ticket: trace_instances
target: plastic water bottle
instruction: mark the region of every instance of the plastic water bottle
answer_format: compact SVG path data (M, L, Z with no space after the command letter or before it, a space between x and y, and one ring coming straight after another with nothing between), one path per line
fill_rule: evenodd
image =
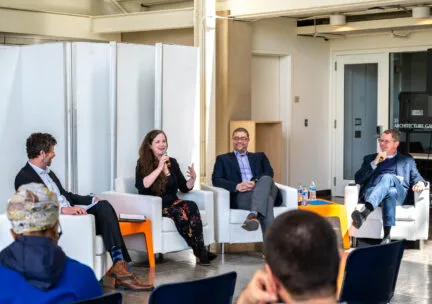
M312 181L309 187L309 200L316 200L316 186L314 182L315 181Z
M298 191L298 195L297 199L298 201L298 205L301 205L302 201L303 188L301 184L299 182L297 190Z
M302 206L306 206L308 202L308 190L305 186L303 189L302 196L302 203L301 201Z

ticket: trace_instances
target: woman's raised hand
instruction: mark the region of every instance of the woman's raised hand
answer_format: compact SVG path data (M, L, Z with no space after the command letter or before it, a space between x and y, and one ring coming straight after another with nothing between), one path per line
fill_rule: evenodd
M194 163L192 163L191 166L188 166L187 175L194 180L196 179L196 173L194 167Z

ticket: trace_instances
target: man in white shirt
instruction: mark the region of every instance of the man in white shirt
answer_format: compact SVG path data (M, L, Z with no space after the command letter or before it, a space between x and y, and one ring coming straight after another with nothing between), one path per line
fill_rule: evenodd
M107 274L115 279L115 286L133 290L152 290L154 285L141 282L131 271L126 261L131 261L123 240L120 230L116 213L108 201L99 199L89 195L83 196L68 192L64 189L56 175L49 167L52 161L55 156L54 147L57 143L55 138L51 135L46 133L33 133L27 140L26 147L28 158L27 164L20 170L15 179L15 188L18 189L21 185L31 183L42 183L51 191L57 195L60 205L60 213L71 215L91 214L95 216L96 228L96 233L102 235L105 247L109 252L113 261L113 266ZM88 209L76 205L89 205Z

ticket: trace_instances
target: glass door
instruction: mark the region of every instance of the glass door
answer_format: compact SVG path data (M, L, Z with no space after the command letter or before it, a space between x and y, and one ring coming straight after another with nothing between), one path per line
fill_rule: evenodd
M388 55L382 54L345 55L336 56L336 77L335 90L336 96L334 129L335 127L335 137L333 159L333 167L334 173L332 193L338 196L344 196L344 187L354 180L354 174L360 168L364 156L377 151L377 138L381 132L388 127Z

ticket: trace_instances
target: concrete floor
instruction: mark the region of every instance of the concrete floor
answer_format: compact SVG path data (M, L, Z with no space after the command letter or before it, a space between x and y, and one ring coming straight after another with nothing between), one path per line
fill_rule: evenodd
M256 270L263 267L264 261L260 253L231 253L220 256L208 267L196 265L192 252L190 250L177 253L172 253L164 255L164 262L156 265L156 269L154 275L154 280L155 286L166 283L185 281L203 278L233 271L237 271L237 278L234 301L236 300L243 289L244 289ZM400 270L394 297L390 303L409 303L424 304L428 303L432 304L432 281L430 278L432 274L432 242L430 241L425 243L423 250L407 249L406 248ZM147 303L150 292L133 292L123 291L124 303ZM132 267L134 272L144 279L149 279L149 269L144 265L133 262ZM141 256L132 253L133 260ZM107 293L112 292L114 290L106 288Z

